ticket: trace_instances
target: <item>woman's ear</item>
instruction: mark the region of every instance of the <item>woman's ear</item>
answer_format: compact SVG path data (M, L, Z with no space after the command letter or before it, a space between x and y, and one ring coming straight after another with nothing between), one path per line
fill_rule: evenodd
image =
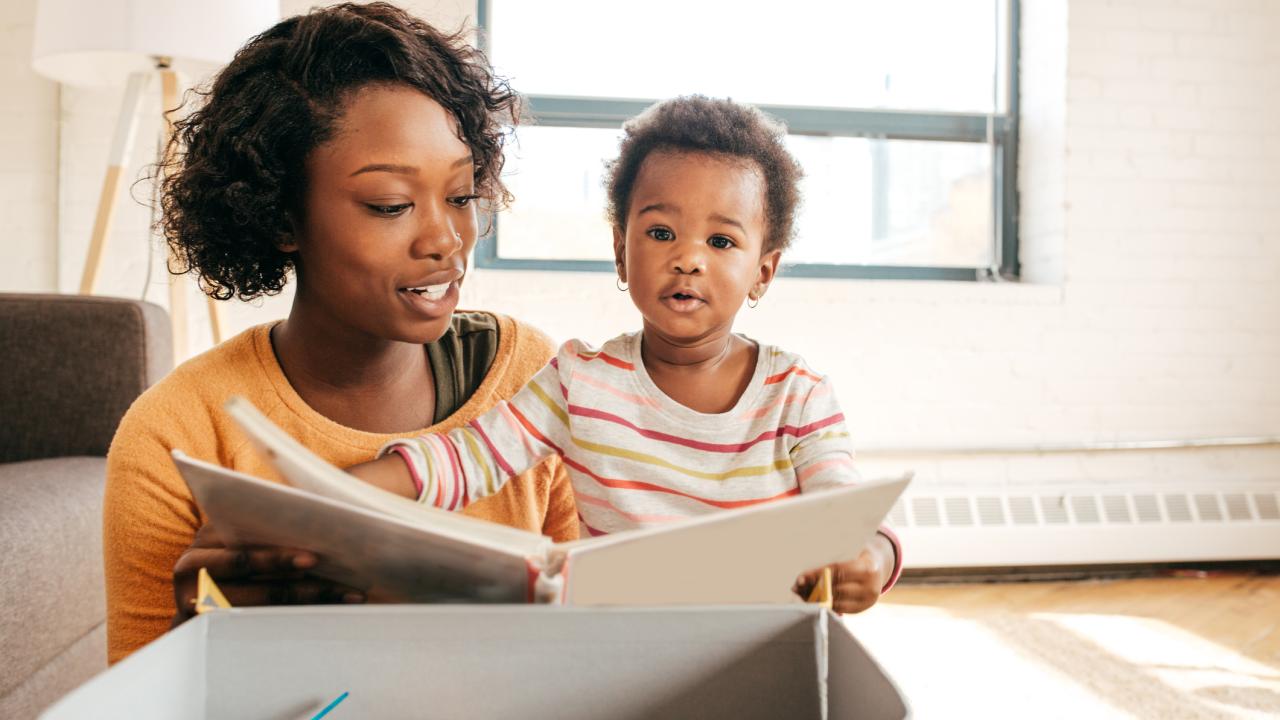
M625 235L623 229L616 226L613 229L613 245L615 257L615 264L619 278L623 283L627 282L625 259Z
M749 294L750 298L757 301L764 296L770 284L776 275L777 269L780 262L781 250L773 250L761 255L757 278Z
M288 213L286 222L288 228L279 235L275 244L278 250L284 253L293 253L298 251L298 223L292 213Z

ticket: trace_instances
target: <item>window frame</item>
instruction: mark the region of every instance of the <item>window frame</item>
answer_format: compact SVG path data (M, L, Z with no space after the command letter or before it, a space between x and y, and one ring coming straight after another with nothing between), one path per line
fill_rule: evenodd
M857 137L884 140L940 141L991 144L993 262L990 267L872 265L783 262L779 273L789 277L844 279L971 281L1019 280L1018 176L1019 102L1018 79L1020 0L1006 0L1007 18L1004 50L1007 54L1004 82L1005 111L1001 114L828 108L809 106L759 105L761 109L786 123L789 134L834 137ZM527 109L541 127L618 128L657 100L652 100L525 94ZM475 267L484 269L589 272L615 272L614 264L606 260L511 258L498 256L499 216L491 215L475 248ZM480 49L489 52L490 0L477 0Z

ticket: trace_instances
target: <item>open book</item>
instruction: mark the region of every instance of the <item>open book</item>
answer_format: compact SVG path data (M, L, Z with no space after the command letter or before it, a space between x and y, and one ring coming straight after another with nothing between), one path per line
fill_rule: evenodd
M561 543L537 534L430 507L373 487L322 460L269 421L247 401L233 397L226 409L291 486L258 479L173 452L174 462L224 542L234 546L271 545L310 549L322 559L314 574L363 589L371 599L405 602L543 602L582 605L637 605L798 602L790 589L798 573L854 557L875 531L909 481L909 476L820 492L741 509L727 510L663 526Z

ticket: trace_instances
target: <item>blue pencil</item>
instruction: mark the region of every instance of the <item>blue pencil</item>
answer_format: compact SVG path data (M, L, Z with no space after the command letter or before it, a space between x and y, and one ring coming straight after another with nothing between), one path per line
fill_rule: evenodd
M310 720L319 720L325 716L339 704L346 699L350 692L344 692L318 713Z

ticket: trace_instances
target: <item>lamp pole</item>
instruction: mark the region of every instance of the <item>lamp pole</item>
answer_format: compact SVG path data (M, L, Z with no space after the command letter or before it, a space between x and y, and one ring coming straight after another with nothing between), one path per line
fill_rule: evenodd
M112 227L121 178L129 163L139 120L142 98L153 74L158 74L161 82L162 135L161 140L162 156L160 182L167 176L170 142L175 131L173 114L179 109L178 75L172 68L171 57L157 56L154 73L138 72L130 74L115 131L99 201L92 235L80 286L80 294L92 294L100 271L103 252ZM169 306L175 362L182 362L188 349L188 313L187 290L182 276L169 273ZM209 296L206 300L214 344L220 343L224 337L222 307ZM172 259L166 246L166 261Z

